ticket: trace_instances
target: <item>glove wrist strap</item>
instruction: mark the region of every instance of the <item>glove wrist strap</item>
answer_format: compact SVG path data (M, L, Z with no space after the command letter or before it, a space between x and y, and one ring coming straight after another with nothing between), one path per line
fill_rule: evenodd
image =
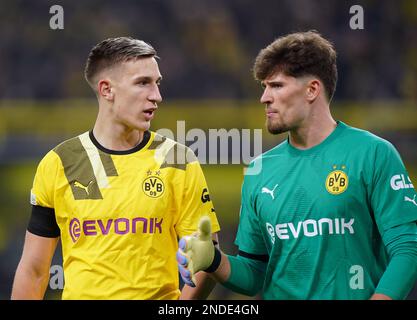
M221 260L221 254L219 250L215 247L214 248L214 256L213 261L210 266L206 269L204 271L208 273L212 273L216 271L218 268L220 264Z

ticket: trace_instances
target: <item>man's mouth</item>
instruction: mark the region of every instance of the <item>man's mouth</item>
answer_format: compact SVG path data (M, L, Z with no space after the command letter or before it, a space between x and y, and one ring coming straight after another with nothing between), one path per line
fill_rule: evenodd
M268 118L273 117L276 113L277 115L277 112L273 110L269 109L266 110L266 115Z
M157 109L153 108L152 109L148 109L143 111L145 115L145 119L148 121L152 119L154 116L155 110Z

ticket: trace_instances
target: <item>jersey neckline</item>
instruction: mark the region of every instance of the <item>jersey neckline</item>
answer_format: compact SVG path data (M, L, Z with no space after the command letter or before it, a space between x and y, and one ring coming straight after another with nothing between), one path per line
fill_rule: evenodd
M142 141L137 145L134 147L130 149L121 151L108 149L103 146L98 142L94 136L92 129L90 132L89 130L89 136L93 144L100 150L104 152L109 154L120 155L125 155L134 153L141 150L142 149L146 146L150 139L151 135L150 131L146 131L144 132Z
M339 121L336 121L337 125L335 129L320 143L319 144L307 149L299 149L291 145L290 141L289 140L289 136L287 137L286 142L287 145L291 154L299 156L308 155L309 155L313 154L322 149L338 137L342 131L346 128L347 128L347 125L341 121L337 120Z

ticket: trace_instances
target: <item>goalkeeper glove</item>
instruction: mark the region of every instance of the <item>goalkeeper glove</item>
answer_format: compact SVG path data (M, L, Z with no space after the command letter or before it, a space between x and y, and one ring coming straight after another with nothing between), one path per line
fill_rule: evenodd
M200 220L197 233L190 236L186 236L180 239L179 244L179 248L176 256L180 273L183 280L186 284L192 287L196 286L195 274L200 271L213 272L218 268L221 258L220 251L214 247L211 234L211 222L208 216L203 216Z

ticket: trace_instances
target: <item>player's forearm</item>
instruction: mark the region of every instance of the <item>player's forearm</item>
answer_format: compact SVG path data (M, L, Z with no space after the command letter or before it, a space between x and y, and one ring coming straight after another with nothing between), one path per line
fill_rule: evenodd
M180 300L200 300L205 299L209 296L216 284L216 283L207 273L203 272L196 273L196 279L197 285L196 287L192 287L185 285L181 291Z
M19 266L16 272L13 285L11 297L12 300L34 300L43 299L47 286L49 278L49 273L45 273L41 274L29 269Z
M381 294L376 293L371 296L370 300L392 300L392 298L386 295L382 294Z
M214 246L210 236L210 231L211 227L210 220L206 217L202 217L199 222L198 231L195 235L181 238L176 256L181 276L184 282L191 287L196 287L196 276L200 270L212 275L214 279L233 291L249 295L255 295L262 288L264 281L267 262L259 259L255 256L254 259L239 255L236 257L226 255L220 251L220 249ZM186 291L181 298L185 298Z
M238 293L250 296L254 296L262 289L264 281L265 275L266 263L243 257L239 255L237 256L225 256L227 263L221 272L222 272L222 285L231 290Z
M405 299L411 290L415 283L417 279L417 256L413 257L403 254L398 254L392 258L377 287L375 291L377 295L378 294L382 294L387 296L393 299Z
M213 272L211 274L213 278L227 288L235 292L251 296L256 295L261 289L263 285L266 264L262 262L249 259L239 256L231 256L221 253L221 260L218 268Z
M215 272L211 273L212 276L217 282L222 283L226 282L230 276L231 270L230 262L228 256L222 252L221 253L221 260L218 268L217 268Z
M383 236L383 239L390 257L390 261L384 273L381 278L375 291L376 294L382 294L393 299L405 299L411 290L417 280L417 225L414 222L397 226L386 231Z

